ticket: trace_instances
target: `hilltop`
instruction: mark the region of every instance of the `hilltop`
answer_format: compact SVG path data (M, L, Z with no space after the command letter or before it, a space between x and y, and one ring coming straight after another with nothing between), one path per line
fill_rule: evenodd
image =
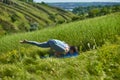
M44 3L25 2L17 0L10 0L10 2L8 3L4 3L0 1L0 35L1 35L13 32L13 33L18 32L22 32L38 29L40 29L45 27L54 26L57 24L66 23L71 21L74 20L75 17L78 17L70 12L68 12L59 8L53 7L48 5Z

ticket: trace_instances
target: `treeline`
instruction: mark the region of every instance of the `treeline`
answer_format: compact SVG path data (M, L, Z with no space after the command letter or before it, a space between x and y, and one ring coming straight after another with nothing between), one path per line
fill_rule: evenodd
M20 0L18 1L30 2L34 2L34 0Z
M13 2L10 0L0 0L0 2L7 4L11 4Z
M94 6L82 7L78 7L74 8L72 12L80 16L81 19L84 19L88 17L90 18L93 17L100 16L112 13L116 12L120 12L120 5L107 5L105 6Z

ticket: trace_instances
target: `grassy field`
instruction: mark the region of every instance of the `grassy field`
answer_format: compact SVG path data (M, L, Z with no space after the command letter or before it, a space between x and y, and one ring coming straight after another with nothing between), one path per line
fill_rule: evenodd
M1 54L0 59L0 78L3 80L119 80L120 78L120 53L120 37L119 39L120 31L120 13L114 13L116 14L112 14L92 19L87 19L82 21L78 21L66 24L56 26L56 27L52 28L48 28L38 31L25 33L10 35L5 36L1 38L0 39L0 50ZM52 58L40 59L40 55L43 54L49 53L49 49L42 49L34 46L28 45L21 45L18 41L25 39L38 41L40 42L48 40L53 38L62 40L72 45L74 45L78 47L80 51L80 55L76 57L59 59L57 58Z
M34 57L29 55L24 52L22 58L15 56L15 52L11 53L11 57L9 53L9 57L4 58L4 56L0 57L0 76L2 80L119 80L120 78L120 57L119 59L120 53L119 55L120 49L120 44L108 45L108 44L103 47L99 49L82 53L77 57L60 59L54 58L52 58L40 59L39 56L34 53L35 56Z

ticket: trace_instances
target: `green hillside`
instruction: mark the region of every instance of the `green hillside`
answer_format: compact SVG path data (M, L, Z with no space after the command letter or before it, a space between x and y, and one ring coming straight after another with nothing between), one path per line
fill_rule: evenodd
M9 5L7 2L7 4L0 1L0 35L2 35L6 33L15 32L21 32L28 31L32 28L30 27L38 26L35 28L40 29L46 27L53 26L57 24L59 24L69 22L73 20L73 19L78 16L75 16L75 15L71 13L55 7L48 6L47 4L39 3L25 2L17 0L10 0L10 1Z
M39 31L24 33L11 35L5 36L0 39L0 52L4 52L19 49L19 48L24 46L19 43L19 40L21 40L25 39L38 41L40 42L50 40L48 39L53 39L53 38L62 40L70 44L71 45L76 45L76 46L81 48L83 51L88 50L91 48L96 47L94 48L102 46L105 42L106 41L114 42L116 39L115 35L116 35L120 34L120 23L119 25L120 17L120 13L116 13L114 14L113 14L105 16L92 19L82 20L84 21L78 21L70 23L57 26L53 28L52 27L44 29ZM90 44L90 47L88 47L88 44ZM25 46L27 47L26 44Z
M38 31L32 32L9 35L5 36L0 39L0 53L1 51L0 58L0 78L4 80L119 80L120 78L120 53L120 13L115 13L108 15L104 16L86 20L73 22L66 24L59 25L55 27L51 27L43 29ZM25 39L38 41L40 42L48 40L53 38L62 40L72 45L76 45L79 49L79 56L70 58L60 58L62 59L56 58L49 58L41 59L40 56L44 54L47 58L47 54L49 54L49 49L41 49L41 48L29 45L20 44L19 41Z

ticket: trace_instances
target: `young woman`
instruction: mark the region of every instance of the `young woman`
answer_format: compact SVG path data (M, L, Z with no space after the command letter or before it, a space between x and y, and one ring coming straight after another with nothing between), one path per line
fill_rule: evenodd
M54 56L59 57L70 56L70 53L73 57L74 55L71 54L78 54L77 49L76 47L72 46L71 47L66 43L62 41L56 39L52 39L50 40L49 41L40 43L35 41L31 41L25 40L19 42L21 43L25 43L30 44L43 48L50 48L55 51Z

